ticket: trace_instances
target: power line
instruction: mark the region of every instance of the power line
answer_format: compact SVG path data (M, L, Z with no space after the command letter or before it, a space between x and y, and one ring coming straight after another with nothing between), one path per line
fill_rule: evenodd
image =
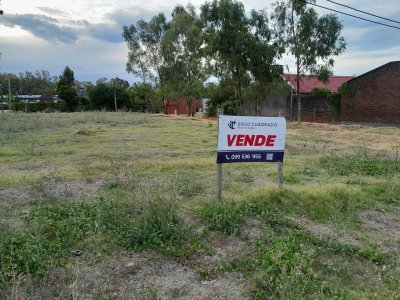
M340 3L333 1L329 0L325 0L327 1L335 4L341 6L357 11L371 16L385 20L396 23L400 24L400 22L398 21L383 17L373 14L357 9Z
M400 27L390 25L367 19L350 14L333 9L329 8L313 3L309 2L305 0L299 0L301 1L308 4L321 8L325 9L342 14L359 19L369 22L384 26L393 28L398 29L400 29Z

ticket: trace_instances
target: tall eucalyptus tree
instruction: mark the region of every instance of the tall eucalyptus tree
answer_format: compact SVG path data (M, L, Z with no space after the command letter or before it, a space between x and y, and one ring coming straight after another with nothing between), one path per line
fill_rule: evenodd
M319 17L316 11L312 8L308 6L304 0L285 0L274 3L273 21L274 20L276 39L278 43L285 47L288 53L293 55L296 60L296 68L297 82L296 87L298 108L297 111L297 122L301 122L301 85L300 76L308 72L323 81L327 81L332 72L332 68L334 64L333 56L336 56L344 52L346 45L344 38L340 35L343 27L336 15L330 14ZM316 0L308 0L313 4Z

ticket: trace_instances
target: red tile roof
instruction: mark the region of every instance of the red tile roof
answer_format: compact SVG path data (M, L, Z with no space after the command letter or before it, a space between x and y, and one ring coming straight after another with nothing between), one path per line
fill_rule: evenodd
M315 88L326 88L333 92L338 92L339 87L344 83L354 78L354 76L331 76L326 84L320 81L316 78L308 75L301 75L300 78L300 93L309 93ZM283 76L292 86L293 91L296 92L296 74L283 74Z

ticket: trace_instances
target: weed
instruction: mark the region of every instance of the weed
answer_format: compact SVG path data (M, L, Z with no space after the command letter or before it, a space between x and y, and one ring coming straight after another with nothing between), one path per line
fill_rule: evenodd
M208 223L208 228L212 230L217 230L229 235L234 235L240 233L240 225L243 221L243 214L240 206L234 203L226 202L212 202L203 204L201 211L200 217Z
M321 284L317 277L314 274L310 266L312 262L312 258L303 250L298 242L290 236L286 237L279 237L275 238L268 244L260 243L257 248L260 268L264 274L257 279L257 286L259 290L256 294L256 298L263 299L267 296L272 299L284 299L312 297L318 295Z
M296 175L292 173L287 173L289 174L284 174L284 182L286 183L295 184L299 184L301 182L299 178L297 177L296 176Z
M365 153L361 154L347 155L343 156L335 153L327 156L322 157L320 161L322 167L328 170L331 174L344 176L354 174L358 175L377 176L384 176L398 174L400 173L400 161L396 159L394 160L389 158L381 157L374 157Z
M371 198L376 201L381 202L388 204L395 204L400 202L400 180L396 177L392 177L392 180L388 181L382 181L367 185L363 187L363 191Z
M37 199L41 202L51 202L56 201L58 197L57 192L60 188L65 179L57 170L53 170L48 173L42 174L37 182L33 185L33 189L36 195Z
M132 229L127 238L129 246L136 250L141 250L145 248L150 248L157 249L164 253L171 254L177 256L185 256L189 255L199 247L199 237L193 234L185 223L182 217L178 215L176 207L169 203L164 203L159 199L158 199L150 203L149 207L143 212L140 217L136 218L132 225Z
M81 244L87 244L84 240L91 239L95 236L111 247L130 248L137 250L152 248L167 254L179 256L188 256L201 247L200 237L193 233L178 214L175 206L155 200L145 210L138 204L100 199L94 202L77 202L57 203L42 205L28 213L26 218L29 225L24 231L6 231L0 242L0 262L2 266L0 273L0 286L5 284L12 278L12 274L22 274L41 275L51 265L62 265L68 257L71 250Z
M219 265L201 265L198 269L203 278L213 279L232 271L241 272L254 290L253 298L315 298L398 299L398 261L368 245L379 245L384 238L377 234L369 235L360 224L357 211L377 208L388 211L397 218L400 191L399 144L399 128L310 124L297 125L288 123L287 152L285 159L285 186L281 192L269 183L276 178L276 164L229 164L224 169L224 202L214 202L215 162L217 133L215 121L195 122L185 118L174 118L143 114L92 112L67 114L0 114L1 175L0 184L0 217L3 221L0 230L0 281L2 285L10 284L16 277L21 279L21 291L30 292L23 278L41 275L54 266L62 266L69 261L73 250L78 249L90 254L79 261L85 267L97 253L117 259L127 251L150 248L168 255L188 257L202 252L204 235L215 229L227 235L238 235L234 239L244 239L242 251ZM357 246L344 244L338 241L311 235L289 220L301 217L325 228L357 229ZM84 181L102 184L103 189L88 189L88 198L71 190ZM186 224L180 216L182 211L197 211L205 231L197 234L197 218L190 218L191 225ZM248 218L261 222L256 235L246 236ZM383 245L397 256L396 240L387 239ZM379 156L367 148L366 141L379 142ZM10 219L25 224L17 228L7 223ZM81 298L103 297L89 292ZM43 289L42 283L35 281L33 289ZM385 141L378 139L383 135L391 137ZM391 230L381 229L383 233L390 234Z

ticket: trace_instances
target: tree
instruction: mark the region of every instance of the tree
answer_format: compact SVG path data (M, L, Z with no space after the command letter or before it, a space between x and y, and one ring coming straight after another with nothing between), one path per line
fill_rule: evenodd
M121 79L117 77L115 78L114 78L110 80L110 84L115 87L118 87L124 89L128 89L129 87L130 86L128 81Z
M296 59L296 69L297 81L296 88L298 108L298 114L297 119L300 124L301 120L301 104L300 81L300 76L308 72L312 75L317 77L321 80L326 82L331 74L334 63L332 56L336 56L344 52L346 45L344 38L340 35L343 26L335 15L330 14L319 17L314 9L308 7L306 2L302 0L288 0L274 3L273 19L275 20L275 29L277 42L286 48ZM316 0L310 0L313 4Z
M102 78L96 81L96 85L90 86L88 88L88 96L91 108L98 110L104 109L109 110L115 110L115 100L118 104L118 109L128 109L132 108L128 93L127 92L127 88L129 88L129 83L126 81L118 78L114 78L108 81L106 78Z
M156 89L148 83L136 83L127 91L129 95L134 111L143 112L152 112L159 113L162 109L161 101L159 101L160 97L157 93Z
M0 11L0 15L3 15L4 12L1 8ZM1 51L0 53L0 59L1 57ZM1 1L0 0L0 2L1 2Z
M147 22L142 19L137 22L136 26L132 25L128 26L123 26L123 32L122 36L127 43L129 51L128 56L128 61L126 67L127 73L132 73L140 77L144 83L149 81L153 81L162 87L164 83L164 76L162 72L162 68L164 64L164 56L162 52L161 42L167 29L167 23L164 14L160 13Z
M234 90L234 97L236 100L237 110L243 112L243 89L256 81L262 81L266 82L272 77L274 60L277 56L279 48L276 44L271 43L271 33L269 29L267 16L264 11L252 11L249 18L246 14L242 3L232 0L213 0L212 2L208 2L201 6L201 18L204 28L204 52L209 62L209 69L211 74L219 79L220 83L226 86L232 86Z
M74 84L75 79L74 78L74 72L67 66L64 70L62 75L60 75L59 79L56 85L56 91L58 95L58 97L64 101L65 101L65 106L68 111L72 111L77 107L79 98L78 97Z
M202 61L201 50L202 41L201 38L201 22L195 11L194 7L190 5L185 8L179 5L172 11L172 19L168 26L167 31L162 41L162 46L165 59L164 73L167 75L166 84L169 88L165 90L167 96L176 99L179 107L179 97L186 97L189 115L193 113L192 107L193 101L200 93L203 88L203 83L205 78Z
M34 73L26 71L19 74L20 82L19 91L24 94L29 94L44 95L48 96L54 94L57 80L57 77L51 77L49 72L44 70L39 71L35 71Z

